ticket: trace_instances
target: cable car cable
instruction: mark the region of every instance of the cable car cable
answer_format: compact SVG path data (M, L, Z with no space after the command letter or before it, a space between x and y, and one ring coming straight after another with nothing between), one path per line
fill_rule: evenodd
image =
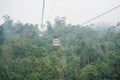
M42 29L43 32L43 25L44 13L45 4L45 0L43 0L42 12L41 21L41 27L40 25L39 30ZM42 38L43 37L42 32L40 32L39 37Z
M54 11L55 7L57 3L57 1L55 0L50 13L48 17L48 20Z
M43 2L42 13L41 23L41 27L42 29L43 25L44 13L45 4L45 0L43 0Z
M85 22L81 24L81 26L86 24L102 16L116 9L120 7L120 5L119 5L115 7L99 15Z

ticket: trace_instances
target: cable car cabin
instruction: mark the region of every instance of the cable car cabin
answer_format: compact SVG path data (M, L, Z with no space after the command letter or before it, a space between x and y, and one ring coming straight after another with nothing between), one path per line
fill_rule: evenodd
M39 37L42 38L44 36L41 34L39 34Z
M53 42L53 46L60 46L60 40L58 39L54 39Z

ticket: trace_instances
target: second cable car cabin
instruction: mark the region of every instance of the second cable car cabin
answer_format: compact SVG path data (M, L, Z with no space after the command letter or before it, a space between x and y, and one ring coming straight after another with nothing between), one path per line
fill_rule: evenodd
M53 39L53 46L60 46L60 40L58 39Z
M39 38L42 38L44 36L41 34L39 34Z

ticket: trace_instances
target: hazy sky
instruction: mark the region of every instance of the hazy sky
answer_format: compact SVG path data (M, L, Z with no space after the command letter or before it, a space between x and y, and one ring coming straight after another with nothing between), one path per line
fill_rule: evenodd
M78 24L80 24L92 18L93 18L102 13L119 5L120 5L120 0L46 0L45 9L44 20L44 24L47 20L48 21L54 22L54 18L57 16L63 17L67 17L67 23ZM0 0L0 23L1 21L1 17L6 14L9 14L13 20L18 21L16 20L20 20L22 22L27 23L25 22L36 24L40 24L41 20L42 2L44 0ZM90 23L105 22L110 23L108 22L117 23L115 22L120 21L120 8L117 9L93 21Z

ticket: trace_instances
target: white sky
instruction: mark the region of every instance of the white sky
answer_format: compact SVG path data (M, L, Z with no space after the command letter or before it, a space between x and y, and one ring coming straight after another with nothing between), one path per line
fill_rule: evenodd
M93 18L102 13L119 5L120 5L120 0L46 0L45 9L44 20L44 24L47 20L48 21L54 22L54 18L58 16L63 17L67 17L67 23L78 24L80 24L92 18ZM1 17L6 14L9 14L13 20L18 21L16 20L20 20L22 22L26 23L26 22L34 24L40 24L41 20L42 2L44 0L0 0L0 23L1 21ZM120 8L117 9L93 21L91 23L103 22L110 23L117 23L115 22L120 21Z

